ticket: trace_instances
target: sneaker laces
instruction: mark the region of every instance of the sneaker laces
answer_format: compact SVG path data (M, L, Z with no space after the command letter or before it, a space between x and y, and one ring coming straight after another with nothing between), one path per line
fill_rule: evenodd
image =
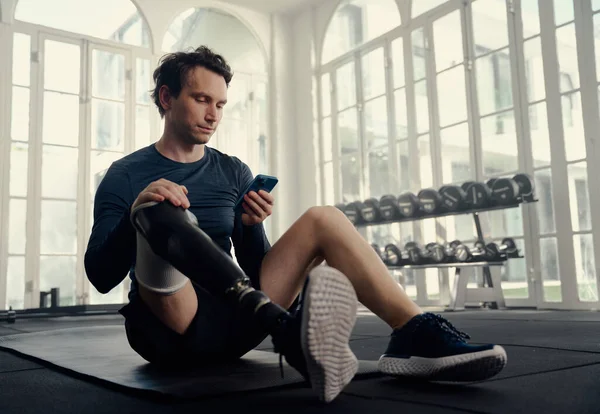
M444 318L440 315L430 314L429 319L431 320L438 326L443 330L450 335L450 337L459 342L466 342L466 340L472 338L467 334L459 330L452 325L448 320Z
M286 344L277 340L273 337L274 351L275 353L279 354L279 365L281 377L283 380L284 376L283 359L284 355L284 351ZM303 305L304 299L302 293L298 298L298 302L296 306L292 309L290 309L289 314L292 318L296 318L301 311ZM289 322L288 318L282 318L280 321L282 330L285 331L286 327ZM280 338L284 341L288 338ZM309 279L304 283L306 284Z
M274 352L278 354L279 356L279 366L281 377L283 380L284 378L283 357L283 351L279 345L279 341L273 340L274 348ZM286 319L281 321L282 325L287 323Z

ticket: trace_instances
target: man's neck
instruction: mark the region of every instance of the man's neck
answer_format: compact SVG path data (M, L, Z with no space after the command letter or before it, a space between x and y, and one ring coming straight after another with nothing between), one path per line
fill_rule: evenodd
M203 158L205 151L205 145L201 144L183 144L176 138L167 136L165 133L156 144L155 146L158 152L167 158L180 163L191 163L196 162Z

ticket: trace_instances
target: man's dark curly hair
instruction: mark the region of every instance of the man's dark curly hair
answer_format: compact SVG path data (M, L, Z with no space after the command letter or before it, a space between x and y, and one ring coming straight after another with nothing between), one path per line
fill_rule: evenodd
M195 67L203 67L222 76L225 80L228 87L233 76L232 70L224 58L220 55L215 53L206 46L201 46L190 52L177 52L168 54L162 57L159 65L154 71L153 76L155 87L151 95L162 118L165 112L160 103L159 92L163 85L167 86L172 96L177 98L181 92L184 82L186 82L188 73Z

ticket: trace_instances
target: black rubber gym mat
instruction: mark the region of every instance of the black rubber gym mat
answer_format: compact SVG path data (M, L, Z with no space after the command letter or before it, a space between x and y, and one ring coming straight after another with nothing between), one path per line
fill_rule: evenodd
M44 367L32 361L27 360L7 353L2 353L0 359L0 374L31 370L32 369L43 369Z
M46 331L50 330L81 327L86 326L100 326L113 325L124 326L124 319L122 315L117 314L115 315L89 316L72 316L50 317L38 317L34 318L18 317L15 323L11 324L5 323L0 323L0 336L11 335L20 333Z
M379 378L349 384L344 391L344 395L354 396L372 400L378 400L419 403L433 407L446 407L455 410L463 410L470 413L510 414L553 413L568 414L575 413L579 414L600 412L600 398L598 392L598 378L600 378L600 364L596 363L588 366L561 370L540 374L520 376L515 378L464 385L425 383L414 381Z
M131 393L99 386L70 377L48 369L36 370L37 371L11 373L4 377L0 375L0 414L38 414L42 413L63 414L85 413L102 414L126 413L131 414L199 414L207 413L272 414L402 414L460 414L464 412L432 407L421 403L399 403L394 401L365 399L342 394L330 404L325 404L317 400L312 390L305 388L274 389L263 391L240 393L234 395L196 400L188 399L139 398ZM0 351L0 360L6 354Z
M590 322L555 321L490 321L489 326L473 327L465 331L472 337L471 342L484 343L492 343L508 345L520 345L549 348L593 352L600 352L600 331L598 323Z
M292 368L283 362L284 376L282 379L279 362L279 355L269 352L254 350L245 355L241 360L234 363L208 367L189 372L161 372L146 362L129 347L123 326L92 326L14 335L0 337L0 347L51 365L85 378L141 391L156 392L176 397L190 398L242 391L256 390L304 383L302 377ZM357 379L364 375L368 377L377 376L376 361L361 361Z

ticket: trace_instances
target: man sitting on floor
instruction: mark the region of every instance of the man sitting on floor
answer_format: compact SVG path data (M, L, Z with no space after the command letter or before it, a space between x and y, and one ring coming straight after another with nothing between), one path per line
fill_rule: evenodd
M275 351L285 356L287 362L304 376L322 401L332 401L356 373L358 362L347 344L356 318L357 299L392 328L391 340L378 365L383 373L433 380L464 381L484 380L500 372L506 362L506 354L502 346L466 344L465 336L440 316L423 312L391 277L379 257L340 211L330 205L308 209L271 248L261 223L271 214L275 199L264 191L244 195L243 211L232 208L254 177L245 162L206 146L222 118L232 73L224 58L203 46L191 52L165 55L155 71L153 99L165 121L163 136L154 144L133 153L112 164L96 192L93 228L85 258L85 268L90 281L100 293L108 293L129 274L132 281L128 304L121 309L130 346L147 361L169 367L186 366L239 358L271 335ZM232 243L239 266L231 258Z

